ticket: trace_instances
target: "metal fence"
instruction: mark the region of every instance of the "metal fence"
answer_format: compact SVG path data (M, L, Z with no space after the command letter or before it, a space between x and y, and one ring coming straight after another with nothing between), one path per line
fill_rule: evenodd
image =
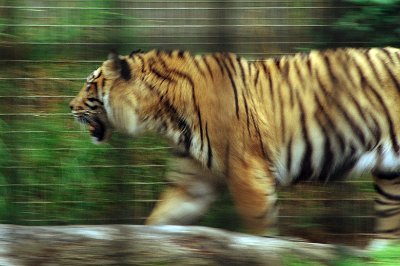
M114 48L124 55L135 49L185 49L197 54L223 50L235 52L250 59L258 57L275 56L305 50L318 45L317 33L325 30L347 6L341 5L339 1L317 0L291 1L210 1L206 0L144 1L123 0L111 1L100 1L81 0L63 1L3 0L0 4L0 62L2 71L0 75L0 218L2 223L33 224L115 223L141 223L153 205L165 183L162 178L168 158L168 147L152 135L129 141L121 135L116 134L110 144L105 146L95 146L91 144L87 132L76 124L70 116L67 103L80 88L86 76L105 59L109 49ZM333 187L301 186L282 192L281 224L284 232L294 233L305 232L310 236L329 236L362 234L370 232L371 217L369 185L367 181L358 180L346 185L337 185ZM220 203L222 207L214 209L214 213L226 211L227 205ZM339 217L347 219L345 227L338 221ZM303 228L315 228L308 231Z

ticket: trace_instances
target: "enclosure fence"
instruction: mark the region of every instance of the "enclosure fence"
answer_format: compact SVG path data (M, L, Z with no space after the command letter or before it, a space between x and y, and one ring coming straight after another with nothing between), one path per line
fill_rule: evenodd
M40 225L47 224L142 223L166 183L163 178L169 156L169 147L156 136L146 136L133 140L117 133L108 145L102 146L91 145L89 134L74 121L69 112L68 103L81 88L87 75L101 64L110 49L115 49L124 55L135 49L185 49L195 54L219 51L231 51L250 59L283 55L319 46L318 33L331 26L339 14L350 8L339 1L318 0L290 1L237 1L177 0L173 1L83 0L62 1L4 0L0 2L0 49L1 53L0 96L0 222L7 223ZM307 234L331 236L342 235L350 237L370 232L372 221L370 182L365 178L327 187L305 185L282 191L281 230L301 234L304 228L315 228ZM220 202L213 213L233 211L229 204ZM228 215L229 222L220 217L220 226L236 222L237 217ZM209 218L209 226L219 226L213 219Z

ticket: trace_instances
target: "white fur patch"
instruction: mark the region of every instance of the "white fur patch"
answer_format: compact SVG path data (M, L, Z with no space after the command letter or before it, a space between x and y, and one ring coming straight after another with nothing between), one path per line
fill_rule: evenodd
M132 112L132 113L128 115L128 117L124 120L128 120L126 122L126 130L128 134L132 135L136 135L141 131L140 129L138 116L136 113Z
M105 96L104 94L103 100L105 111L106 109L107 116L109 119L113 117L113 114L112 109L110 105L109 99L109 95L107 93Z
M383 147L382 158L380 164L379 162L379 167L382 171L384 169L391 170L396 170L400 169L400 156L394 151L393 151L391 143L387 142L383 145Z
M192 155L205 165L207 161L207 152L205 152L206 148L206 143L203 143L203 150L201 150L201 141L199 136L195 135L193 135L192 142L192 146L191 151Z
M118 110L114 111L110 104L109 97L108 93L103 97L104 107L106 111L107 117L107 118L116 129L121 130L121 131L130 135L137 135L141 132L142 128L140 125L138 115L134 112L133 111L120 114L118 114Z
M375 167L378 161L379 156L376 150L374 151L373 151L363 154L357 162L353 169L351 174L357 174L370 171L371 170Z

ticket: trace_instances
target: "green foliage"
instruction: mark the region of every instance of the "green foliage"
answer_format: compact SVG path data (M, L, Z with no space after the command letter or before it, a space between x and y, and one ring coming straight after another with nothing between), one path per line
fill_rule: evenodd
M400 42L400 21L398 15L400 12L400 0L343 0L342 2L348 7L340 14L338 18L333 24L331 28L320 33L318 37L323 46L331 47L334 46L364 46L368 47L375 46L399 46Z
M348 254L339 255L339 258L334 261L331 261L328 265L339 266L355 266L374 265L391 266L395 266L399 265L400 257L400 245L390 245L382 250L376 251L368 251L365 255L359 256ZM284 265L289 266L318 266L327 265L321 262L317 261L309 260L305 261L296 256L292 254L288 254L284 259Z
M306 260L308 261L303 260L300 258L292 254L289 254L283 258L284 264L286 266L324 266L324 264L316 261Z
M43 224L141 223L148 213L163 186L163 179L168 152L165 143L152 136L133 140L116 133L108 145L98 146L92 144L87 130L75 123L69 113L68 102L71 98L58 96L73 96L80 90L85 76L99 66L91 60L103 61L111 47L100 43L113 43L112 48L118 48L118 42L131 42L136 35L132 28L118 29L111 27L115 25L124 24L126 16L121 9L109 9L120 3L106 0L92 1L71 1L66 5L65 1L51 1L50 6L57 7L67 7L62 9L46 8L46 4L29 1L17 0L10 1L9 5L34 7L13 9L13 13L6 13L0 20L0 37L7 37L7 41L13 43L3 54L20 60L31 59L39 62L0 62L2 71L0 85L0 183L0 222L5 223L44 225ZM82 48L78 43L94 43L89 49ZM130 17L129 23L134 23L134 18ZM89 62L76 62L76 59ZM57 61L53 64L46 61ZM57 96L47 98L42 96ZM15 25L10 27L3 24ZM12 79L13 77L26 79Z
M398 245L391 245L381 250L372 252L373 261L377 264L380 263L381 265L394 266L398 265L400 260L400 245L396 244Z

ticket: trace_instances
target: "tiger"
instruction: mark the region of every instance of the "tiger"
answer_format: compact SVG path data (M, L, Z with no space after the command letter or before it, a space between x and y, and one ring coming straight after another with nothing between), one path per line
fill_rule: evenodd
M153 50L146 52L137 51L125 56L112 52L99 68L89 75L84 86L70 104L73 116L87 126L94 143L103 143L109 139L112 131L116 130L133 137L153 131L167 140L173 149L171 166L166 178L174 183L166 188L145 223L149 225L192 224L204 216L221 193L221 188L227 188L248 232L258 235L265 235L277 226L278 205L277 188L305 181L320 181L324 183L364 173L371 173L376 194L374 201L376 213L375 236L380 239L399 239L400 232L400 50L392 47L379 48L341 48L317 50L271 58L247 60L233 53L223 52L193 55L189 51L175 50L171 51Z

